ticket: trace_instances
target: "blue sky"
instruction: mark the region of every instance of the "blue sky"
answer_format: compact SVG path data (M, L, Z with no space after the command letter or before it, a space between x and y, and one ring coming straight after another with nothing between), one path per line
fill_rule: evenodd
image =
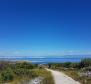
M57 55L74 54L91 54L91 1L89 0L0 0L0 56L40 56L53 55Z

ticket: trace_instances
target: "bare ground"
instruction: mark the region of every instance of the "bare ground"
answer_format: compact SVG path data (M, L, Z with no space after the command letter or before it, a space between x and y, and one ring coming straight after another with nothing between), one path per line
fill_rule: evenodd
M70 77L66 75L62 72L56 71L50 69L46 69L51 72L55 82L55 84L82 84L80 83L77 81L76 81Z

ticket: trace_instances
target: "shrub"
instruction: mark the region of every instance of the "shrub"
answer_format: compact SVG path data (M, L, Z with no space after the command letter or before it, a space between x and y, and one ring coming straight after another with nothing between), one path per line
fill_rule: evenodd
M67 68L71 67L71 62L66 62L62 65L66 68Z
M79 64L80 68L87 67L91 66L91 58L86 58L82 60L81 61Z
M14 77L14 74L10 71L6 70L2 72L1 71L0 78L2 82L4 82L8 81L12 81Z
M32 69L36 67L32 64L28 62L19 62L15 64L15 67L18 69L22 68L25 69Z

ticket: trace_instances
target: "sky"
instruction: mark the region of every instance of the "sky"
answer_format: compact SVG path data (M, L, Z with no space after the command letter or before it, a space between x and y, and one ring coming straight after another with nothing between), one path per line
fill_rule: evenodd
M56 55L62 56L60 55L75 54L91 54L91 1L89 0L0 0L0 56L44 56L53 55L58 56Z

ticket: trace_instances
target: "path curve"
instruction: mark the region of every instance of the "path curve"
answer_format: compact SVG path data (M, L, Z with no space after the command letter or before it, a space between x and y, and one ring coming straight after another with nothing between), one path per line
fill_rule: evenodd
M52 73L55 83L56 84L81 84L79 82L74 80L70 77L61 72L52 70L50 69L46 69Z

